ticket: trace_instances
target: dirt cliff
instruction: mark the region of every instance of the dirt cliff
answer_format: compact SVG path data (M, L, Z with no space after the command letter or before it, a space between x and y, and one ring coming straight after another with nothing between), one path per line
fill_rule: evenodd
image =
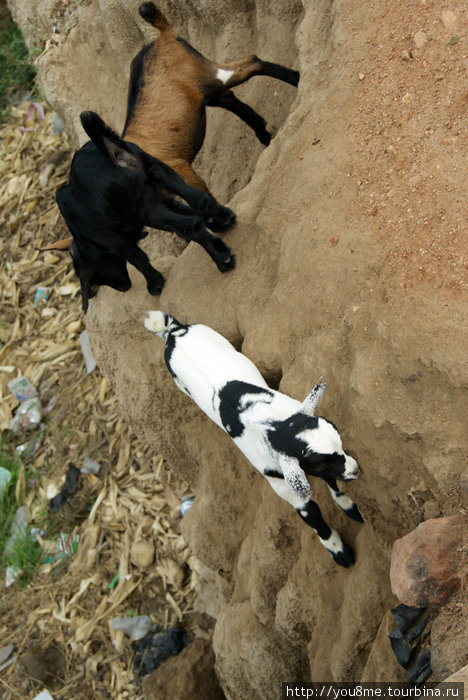
M155 233L142 242L154 265L166 273L167 283L159 300L148 296L142 275L130 269L134 287L124 295L104 287L90 305L86 323L99 364L119 395L123 417L192 484L196 502L184 520L184 534L204 567L198 607L216 617L214 641L217 674L228 698L272 698L285 680L396 680L404 678L387 645L388 611L396 602L389 584L389 561L393 542L428 517L456 513L468 500L464 422L467 411L463 362L467 324L462 313L466 278L462 241L466 104L463 96L466 14L461 2L450 5L455 21L446 21L436 0L394 2L254 1L230 5L214 0L191 4L165 0L159 3L182 35L209 57L228 60L253 53L301 70L299 90L257 77L237 93L261 112L276 135L268 149L258 145L246 126L227 113L210 113L206 143L195 165L217 197L236 211L238 224L225 238L237 256L236 270L222 276L201 248L192 243L185 250L167 234ZM323 512L356 551L357 563L349 571L336 566L316 538L287 504L281 501L222 433L175 387L162 359L162 344L142 327L145 310L160 307L185 322L203 322L222 333L255 362L271 385L301 400L322 374L329 385L319 412L339 427L345 448L361 463L361 477L345 488L363 513L364 525L352 523L333 505L323 484L312 484ZM77 117L82 108L93 108L119 129L123 123L129 62L143 42L144 23L137 19L137 0L103 0L69 7L69 17L46 20L57 29L37 64L46 96L80 140ZM25 13L40 16L39 3L9 2L23 29Z

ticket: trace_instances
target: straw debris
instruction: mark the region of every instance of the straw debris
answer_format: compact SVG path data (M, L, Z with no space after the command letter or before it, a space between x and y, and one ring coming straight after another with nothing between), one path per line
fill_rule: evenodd
M64 679L47 672L51 689L69 700L85 698L142 698L141 688L135 684L129 638L110 628L113 616L146 614L164 629L184 621L192 607L197 577L195 561L179 531L181 499L188 495L188 487L171 475L163 458L134 436L121 419L116 397L97 369L88 376L78 339L85 326L81 311L78 285L68 253L38 252L36 248L69 235L55 202L55 190L67 180L72 151L66 135L52 133L52 113L47 110L44 120L26 119L29 102L13 108L8 122L0 130L0 283L3 298L0 325L0 429L8 430L18 403L6 385L14 376L25 376L38 388L43 406L56 403L40 428L16 437L16 444L41 436L18 481L17 496L30 509L31 525L42 528L39 541L50 560L41 565L28 589L20 589L16 584L1 591L0 626L2 645L14 644L18 659L0 674L0 694L6 699L35 697L40 688L19 663L24 654L43 657L48 648L59 646L66 658ZM81 468L85 456L102 464L98 474L81 474L79 491L58 514L44 516L47 500L60 491L69 461ZM78 543L75 554L57 554L56 539L59 533ZM35 303L38 288L48 288L41 301Z

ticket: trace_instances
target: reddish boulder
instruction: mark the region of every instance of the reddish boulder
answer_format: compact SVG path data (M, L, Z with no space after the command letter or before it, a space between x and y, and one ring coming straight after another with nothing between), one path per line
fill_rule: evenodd
M460 590L463 570L467 571L468 525L466 516L459 514L458 515L428 520L420 524L417 528L394 543L393 547L390 574L391 586L393 592L401 602L409 606L420 607L432 606L437 607L444 605L454 593Z

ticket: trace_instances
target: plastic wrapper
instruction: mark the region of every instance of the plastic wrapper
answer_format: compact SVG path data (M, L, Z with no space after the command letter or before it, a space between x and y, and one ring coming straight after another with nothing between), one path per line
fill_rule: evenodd
M37 390L30 382L26 377L17 377L9 382L8 383L8 387L10 390L20 402L22 402L37 396Z
M11 422L11 430L15 433L19 433L22 429L31 430L37 428L40 423L42 416L42 405L40 399L36 396L23 401L17 410L16 413Z

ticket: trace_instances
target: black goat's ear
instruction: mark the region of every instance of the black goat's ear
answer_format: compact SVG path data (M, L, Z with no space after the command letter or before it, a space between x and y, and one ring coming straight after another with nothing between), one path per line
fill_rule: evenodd
M138 169L139 166L137 158L124 147L120 144L115 143L114 141L104 137L103 141L105 147L113 162L120 167L134 170Z
M124 143L120 137L103 121L99 115L91 111L81 112L80 119L83 127L89 137L96 147L106 154L109 155L114 164L124 168L134 170L139 167L137 158L126 148Z

